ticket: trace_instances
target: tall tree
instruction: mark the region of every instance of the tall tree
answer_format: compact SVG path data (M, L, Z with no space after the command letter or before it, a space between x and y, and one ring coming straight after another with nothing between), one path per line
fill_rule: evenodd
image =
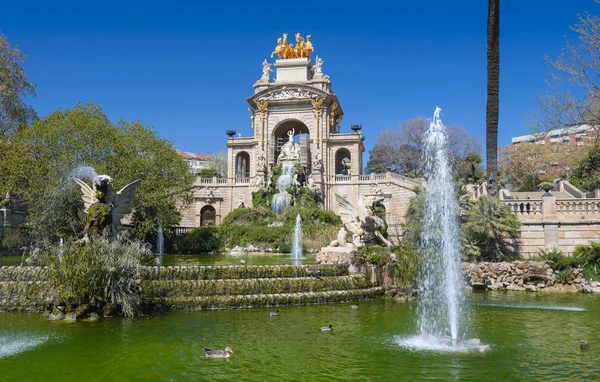
M575 41L566 40L566 46L556 59L552 59L548 56L545 57L548 68L547 82L550 89L540 98L541 110L533 122L533 129L537 132L545 132L552 129L578 126L586 123L596 129L600 128L600 54L600 17L586 12L579 16L577 24L571 27L572 31L576 33L577 37Z
M190 172L187 164L177 153L170 141L159 138L154 130L139 123L121 121L116 124L111 123L100 107L94 104L79 104L70 109L56 111L41 119L35 121L26 129L19 129L10 139L11 148L0 163L0 172L3 176L0 186L0 194L7 192L20 196L29 202L28 226L33 237L43 241L77 234L81 229L82 217L80 213L83 207L79 191L73 181L73 177L88 178L93 172L89 165L99 174L107 174L114 178L116 190L137 179L143 180L133 203L132 221L136 235L141 238L153 233L160 226L176 225L180 219L179 206L190 201L194 175Z
M425 135L430 123L423 117L413 119L401 122L399 129L392 129L384 130L378 133L374 147L369 153L369 160L367 164L367 172L381 173L389 171L404 175L419 175L422 164L422 155L425 143ZM471 153L480 154L481 148L478 139L463 128L456 126L451 126L448 130L448 149L454 171L458 171L463 165L464 158Z
M27 79L23 65L26 56L16 47L11 48L5 36L0 33L0 138L5 137L15 131L20 127L26 126L35 116L34 109L23 101L26 96L35 96L35 86Z
M487 177L488 191L491 196L496 196L498 192L498 176L497 172L498 140L499 100L500 49L499 45L500 9L500 0L488 0L487 50L487 93L486 116L486 155Z

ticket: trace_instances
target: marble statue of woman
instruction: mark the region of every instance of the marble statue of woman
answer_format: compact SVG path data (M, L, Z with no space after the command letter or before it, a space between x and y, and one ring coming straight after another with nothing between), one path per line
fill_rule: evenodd
M281 151L279 155L277 160L278 162L283 161L299 161L299 150L298 146L294 140L294 129L290 129L287 134L288 136L288 141L281 147Z

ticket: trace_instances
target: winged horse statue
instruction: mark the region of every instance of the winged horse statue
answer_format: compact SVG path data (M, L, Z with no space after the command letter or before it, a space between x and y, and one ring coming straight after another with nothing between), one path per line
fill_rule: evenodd
M343 247L362 247L366 244L375 242L390 247L393 245L384 237L381 231L386 225L385 221L375 214L375 205L384 199L382 196L374 194L359 198L356 206L349 202L347 199L336 193L335 196L338 206L338 212L344 225L339 231L337 239L331 242L330 246L334 247L338 246ZM349 235L352 237L351 242L346 241Z
M77 178L74 179L81 191L87 217L87 222L83 232L83 236L82 241L89 241L90 235L93 232L105 238L114 236L119 228L123 216L131 212L131 204L135 196L135 192L141 183L141 180L137 180L128 184L116 193L114 191L113 180L110 176L104 175L99 175L94 178L92 187L82 180Z

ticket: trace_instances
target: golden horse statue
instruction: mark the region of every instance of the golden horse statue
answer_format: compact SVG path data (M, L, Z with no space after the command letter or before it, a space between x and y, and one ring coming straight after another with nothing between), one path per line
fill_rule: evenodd
M287 42L288 33L284 33L282 38L278 38L276 49L272 52L271 57L277 55L280 59L301 58L309 58L311 54L314 50L313 46L310 40L311 36L310 35L306 36L306 42L298 32L295 36L296 40L296 46Z

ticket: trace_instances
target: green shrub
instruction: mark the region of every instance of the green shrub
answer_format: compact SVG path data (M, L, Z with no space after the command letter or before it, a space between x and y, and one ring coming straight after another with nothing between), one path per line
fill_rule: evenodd
M581 264L595 266L600 265L600 242L591 242L588 246L581 245L576 247L574 253L574 258Z
M46 251L32 255L34 260L47 267L47 277L52 289L56 294L56 303L65 303L67 307L77 307L85 304L101 309L105 304L109 304L120 311L124 316L131 317L140 312L141 298L135 289L134 282L140 279L140 269L143 256L147 256L152 254L148 246L138 241L126 239L121 235L119 238L110 242L102 240L94 241L86 244L72 243L66 243L62 246L52 246Z
M203 168L198 171L197 176L205 178L219 177L220 175L217 169L213 168Z
M549 251L542 250L538 255L538 257L555 271L562 271L569 270L569 273L572 268L577 266L577 260L573 257L564 255L562 251L556 248Z
M518 219L507 207L503 202L496 198L484 196L470 203L470 208L465 214L462 229L463 243L466 242L479 248L479 253L478 260L489 261L503 261L507 258L517 258L517 239L520 233L520 223Z
M20 255L24 252L24 247L27 247L29 243L29 238L26 230L16 227L4 227L4 236L0 242L0 251L4 251L10 255Z
M252 224L257 225L265 225L272 221L275 217L275 213L271 209L260 206L262 207L246 208L241 208L235 209L225 216L223 220L222 225L229 225L233 224L242 225Z
M195 254L216 252L220 250L221 246L221 240L218 227L199 227L183 235L176 238L173 245L173 250L175 253L188 254Z

